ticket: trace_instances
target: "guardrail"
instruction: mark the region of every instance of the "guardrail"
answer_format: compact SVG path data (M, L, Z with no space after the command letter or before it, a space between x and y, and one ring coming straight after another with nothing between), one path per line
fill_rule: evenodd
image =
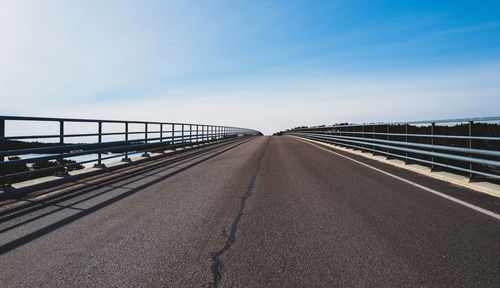
M286 131L283 135L292 135L374 153L404 160L406 163L415 162L429 166L434 170L440 169L457 171L461 173L467 173L471 181L481 178L500 180L500 125L494 122L500 121L500 117L485 117L481 118L448 119L407 122L376 123L364 124L352 124L303 128L298 128Z
M112 120L55 118L4 116L0 116L0 185L7 186L14 183L55 173L63 177L69 171L83 168L83 164L95 163L94 168L106 168L104 161L116 158L122 158L121 161L130 162L129 155L140 154L144 157L148 157L150 152L162 153L167 149L174 149L195 144L202 144L219 141L250 135L263 135L258 131L244 128L203 124ZM12 125L13 131L19 122L42 123L46 126L50 123L58 123L58 129L55 133L39 135L19 135L23 131L16 131L17 135L6 136L6 126ZM87 133L65 133L71 125L78 125L78 123L88 125L95 125L95 132ZM81 139L85 139L85 143L72 143L70 139ZM103 137L122 138L114 141L104 141ZM110 132L102 132L107 125L115 129ZM132 130L131 126L138 126L143 128ZM41 139L45 142L32 142ZM122 126L117 131L117 125ZM78 159L85 155L84 159Z

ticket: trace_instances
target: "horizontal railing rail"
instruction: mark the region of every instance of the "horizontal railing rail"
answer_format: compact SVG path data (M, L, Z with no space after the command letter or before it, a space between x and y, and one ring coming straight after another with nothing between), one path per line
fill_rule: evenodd
M476 180L481 177L496 181L500 180L500 117L479 117L472 118L381 123L334 125L330 126L302 127L285 131L283 135L292 135L351 148L376 154L385 155L389 158L397 158L408 162L415 162L430 166L434 170L440 168L446 170L452 170L467 174L470 180Z
M94 163L96 168L106 168L104 161L122 157L121 161L130 162L130 155L141 154L142 157L149 157L151 152L162 153L166 150L175 149L196 144L206 144L245 136L262 135L259 131L245 128L194 123L185 123L115 120L60 118L28 117L13 116L0 116L0 185L7 186L13 183L54 174L64 176L70 171L84 168L84 164ZM23 133L23 129L16 128L22 123L57 123L58 131L53 131L36 135ZM84 130L88 131L89 127L78 127L78 125L89 125L93 124L96 132L80 131L65 134L68 128ZM43 132L50 131L49 125L43 125ZM83 143L73 143L78 139L84 138ZM103 137L113 137L116 139L105 141ZM113 130L104 132L104 127ZM16 132L6 134L7 130ZM117 123L123 126L117 127ZM118 141L117 137L123 138Z

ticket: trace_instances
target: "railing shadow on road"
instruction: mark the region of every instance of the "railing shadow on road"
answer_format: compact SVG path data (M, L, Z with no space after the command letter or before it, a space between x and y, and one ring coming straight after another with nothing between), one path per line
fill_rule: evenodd
M255 139L255 137L241 141L237 140L214 147L172 159L167 159L161 160L154 164L130 173L123 173L111 179L107 179L101 182L93 183L89 183L84 187L79 187L47 198L42 200L36 200L22 199L28 203L0 212L0 224L24 216L31 214L48 207L57 207L57 209L41 214L34 215L30 218L23 221L1 229L0 234L4 233L16 228L41 219L48 216L66 209L70 209L79 212L27 234L9 242L5 243L0 246L0 255L4 254L10 251L58 229L128 197L144 189L167 179L226 152ZM73 206L89 200L94 199L117 188L124 189L129 189L111 198L103 201L87 209L77 208ZM163 176L159 176L155 179L134 188L127 188L127 185L137 182L177 167L179 168ZM68 205L58 204L103 188L107 189L79 200ZM126 183L117 186L113 185L130 178L134 178ZM186 166L178 167L184 164L197 159L201 159ZM79 181L79 184L85 183L85 181ZM153 174L147 174L153 170ZM136 177L141 175L146 175L138 178Z

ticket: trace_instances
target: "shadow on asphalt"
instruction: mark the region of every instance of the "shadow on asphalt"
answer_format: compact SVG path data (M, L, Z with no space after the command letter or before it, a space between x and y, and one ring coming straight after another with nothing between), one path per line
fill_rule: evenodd
M26 235L0 246L0 255L1 255L60 228L82 218L153 185L189 169L197 165L222 154L254 139L250 138L236 144L232 143L225 143L221 146L213 147L197 152L171 159L167 159L143 169L129 173L121 173L119 176L96 183L85 183L85 181L79 181L78 184L87 184L87 186L76 188L42 200L36 200L22 199L29 203L0 212L0 224L8 221L37 211L49 207L58 207L58 209L39 215L35 215L31 218L0 230L0 234L6 232L20 226L27 224L65 209L70 209L79 211L78 213L39 229ZM87 209L76 208L72 206L97 197L117 188L129 189L119 195L104 201ZM202 159L174 171L135 188L131 189L125 187L134 182L140 181L169 169L177 167L187 162L190 162L200 158ZM68 205L57 204L102 188L108 188L108 189L75 202ZM139 176L153 170L157 170L152 174L148 174L144 177L136 178L124 184L117 186L112 185L135 176ZM164 169L158 170L158 168L173 163ZM218 151L207 157L201 158L214 151Z

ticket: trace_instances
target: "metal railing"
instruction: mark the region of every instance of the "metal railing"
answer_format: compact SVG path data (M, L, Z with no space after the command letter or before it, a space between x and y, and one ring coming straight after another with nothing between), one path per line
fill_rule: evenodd
M433 170L452 170L459 173L465 173L471 181L481 178L500 180L500 125L498 124L500 117L484 117L480 118L448 119L407 122L376 123L364 124L351 124L305 128L298 128L286 131L283 135L292 135L342 146L394 158L402 159L407 163L414 162L429 166Z
M53 118L7 116L0 116L0 185L7 186L12 183L49 175L66 176L68 171L84 168L84 164L96 164L92 167L105 168L105 161L118 158L125 162L130 162L130 155L139 154L143 157L149 157L151 152L162 153L168 149L174 149L196 144L198 145L227 140L238 137L253 135L262 135L259 131L243 128L224 126L189 123L180 123L112 120ZM13 130L17 130L14 125L22 122L41 123L45 126L51 126L46 123L58 123L58 132L39 135L20 135L23 131L16 131L17 135L6 136L6 126L12 123ZM96 132L86 133L65 133L71 126L80 125L93 125ZM71 139L81 139L85 139L85 143L72 143ZM119 138L112 141L104 141L104 137ZM115 128L110 132L103 132L103 128ZM132 131L131 126L142 127L142 129ZM116 125L122 126L117 132ZM41 139L46 142L37 142ZM84 159L78 159L85 155Z

